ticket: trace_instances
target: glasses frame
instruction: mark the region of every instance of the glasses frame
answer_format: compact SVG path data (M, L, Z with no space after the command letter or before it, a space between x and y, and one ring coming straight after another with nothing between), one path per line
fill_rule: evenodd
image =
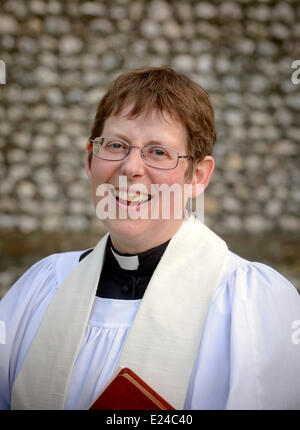
M140 155L142 160L146 166L157 169L162 170L171 170L175 169L178 165L180 159L188 158L193 159L194 157L190 155L182 155L176 150L165 145L159 145L155 144L152 146L158 146L164 148L165 148L174 152L177 154L177 161L175 166L170 168L158 167L150 165L144 160L143 156L144 152L143 153L144 149L145 148L133 145L129 145L128 142L114 136L100 136L93 139L89 141L92 145L92 152L94 156L100 159L107 161L114 161L118 162L123 160L129 155L131 148L136 148L140 150ZM101 157L100 157L96 154L94 149L96 142L97 144L96 139L103 139L106 138L114 138L128 146L128 149L124 157L120 158L122 159L114 160ZM149 146L151 145L147 145L145 146Z

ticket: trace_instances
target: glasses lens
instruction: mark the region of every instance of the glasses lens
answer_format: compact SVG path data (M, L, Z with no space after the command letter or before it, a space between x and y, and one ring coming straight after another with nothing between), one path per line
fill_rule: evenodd
M165 146L155 145L149 145L143 148L143 158L146 164L152 167L160 168L165 169L171 169L176 167L178 156L177 152L171 148Z
M100 137L96 138L93 144L93 152L97 157L102 158L108 160L122 160L127 154L129 145L125 142L124 142L117 138L111 137Z

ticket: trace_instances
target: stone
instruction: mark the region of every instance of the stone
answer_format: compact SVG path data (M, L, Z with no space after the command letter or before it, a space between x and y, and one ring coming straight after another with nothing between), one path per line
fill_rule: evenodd
M83 43L81 39L77 37L68 35L69 36L63 36L61 40L60 39L59 48L60 52L64 55L76 54L80 52L82 52L81 51L83 47Z
M217 15L217 9L213 4L206 2L201 2L197 4L196 4L194 9L195 11L195 15L203 19L211 19L216 17Z
M17 217L14 215L9 214L9 215L4 214L0 214L0 228L5 231L14 230L17 225Z
M2 47L6 50L8 51L13 49L15 46L15 38L13 36L9 35L4 35L2 38Z
M168 20L162 24L162 32L165 37L172 39L177 39L181 38L182 34L180 25L174 20Z
M84 2L84 3L80 5L80 12L84 15L89 15L93 17L96 16L104 16L108 13L107 12L105 5L101 2L96 2L90 1L88 2Z
M48 2L47 9L48 13L53 15L57 15L61 13L62 11L62 5L59 1L51 0Z
M224 232L228 233L229 231L235 233L241 232L243 230L243 226L242 219L238 216L232 215L230 215L226 217L224 225Z
M261 75L255 74L250 77L248 85L249 90L253 92L253 93L260 94L263 92L267 91L270 84L268 80L263 76Z
M47 13L47 11L46 2L45 2L41 0L30 0L29 5L29 7L30 11L34 14L43 15Z
M20 182L17 187L17 193L20 199L29 199L33 198L36 193L36 185L31 182L27 180Z
M58 75L55 71L50 69L50 68L42 66L40 66L35 69L34 73L35 81L37 86L54 86L58 84L59 83L59 79Z
M134 0L129 3L128 12L129 18L131 21L135 21L138 22L141 20L144 10L144 3L138 0Z
M55 87L56 88L50 88L50 89L46 91L46 98L47 102L51 105L60 105L64 103L64 98L62 93L60 89Z
M241 7L236 3L228 1L227 1L220 3L219 9L219 13L222 18L229 18L232 20L238 20L242 18L243 17L243 13Z
M150 20L161 22L167 20L171 18L172 14L169 4L167 2L160 0L152 0L147 7L147 12Z
M25 151L20 149L13 149L7 152L7 159L11 164L18 163L25 163L27 160L27 155Z
M287 106L297 111L299 111L300 109L300 98L298 92L297 93L291 94L285 97L285 101Z
M10 34L14 34L18 32L18 23L13 16L2 14L0 16L0 34L4 34L5 35Z
M263 55L261 56L266 56L271 57L269 56L274 56L278 55L278 49L277 45L273 42L269 40L261 40L257 42L257 47L256 47L258 54Z
M192 5L187 2L183 2L179 1L174 4L176 13L178 18L184 21L189 21L189 23L193 20L194 12Z
M184 40L172 40L171 47L172 45L172 50L174 53L175 54L186 54L186 53L188 50L188 42Z
M220 214L221 209L220 205L217 199L211 195L206 195L205 193L204 200L204 206L205 214L212 215L217 215L219 212Z
M19 164L15 164L10 167L10 178L12 181L16 181L21 180L25 178L29 178L30 177L32 172L31 171L29 166L27 165Z
M181 30L182 36L184 39L192 41L196 36L196 28L194 24L192 23L185 23L181 26Z
M124 7L117 5L112 5L110 8L110 17L115 20L120 21L124 20L126 18L127 14L126 10Z
M172 61L172 67L179 72L189 72L193 70L194 65L194 61L193 57L188 55L181 54L176 56L175 56Z
M40 167L48 164L51 163L52 157L51 158L51 153L43 151L38 151L38 150L34 152L30 158L29 162L32 167L33 165L34 169L36 166L40 166Z
M272 123L272 118L270 114L265 112L255 111L251 113L250 118L251 122L255 124L255 125L264 126L265 126Z
M258 156L253 154L254 155L250 155L246 158L244 162L245 168L250 170L252 172L256 171L261 169L261 161L262 163L261 157Z
M246 216L244 220L243 227L247 232L254 234L258 234L272 229L273 225L272 221L269 219L267 219L260 215L252 215L250 216Z
M270 199L271 193L270 188L264 185L260 185L260 186L256 188L255 194L255 198L262 202L268 201Z
M32 175L34 179L37 183L40 189L42 190L45 184L47 184L52 181L53 181L53 173L51 169L47 167L40 167L35 170Z
M287 137L294 140L298 142L300 142L300 129L295 127L289 127L286 132L287 133Z
M216 60L216 70L220 73L225 73L230 71L231 64L230 63L229 59L225 57L219 56Z
M278 142L276 142L275 147L274 149L276 154L284 156L297 156L299 153L299 143L296 143L291 141L287 139L283 139Z
M213 66L213 59L211 55L207 53L206 53L197 57L195 68L196 71L202 73L207 73L212 72Z
M258 21L265 22L270 20L271 16L271 11L269 7L269 6L261 4L262 5L256 5L252 7L247 8L247 16L252 19Z
M90 30L94 32L100 32L105 34L109 34L113 32L114 31L114 27L112 23L108 20L103 18L101 19L94 19L90 21L89 26Z
M235 76L231 75L226 75L222 80L224 87L229 90L235 91L239 91L240 89L240 82Z
M263 131L263 135L266 140L269 140L273 142L279 139L280 139L280 133L279 128L276 127L272 125L267 125L269 126L264 127Z
M242 112L239 110L228 109L225 113L225 123L229 125L231 127L233 127L241 125L244 123L244 120Z
M200 19L197 23L197 30L199 35L204 38L207 38L208 40L215 41L219 39L219 32L217 28L213 25L210 23L206 21L200 21Z
M208 52L209 53L212 49L212 44L207 40L199 38L195 38L195 39L191 41L190 45L190 49L192 54L199 54L204 52ZM216 63L220 57L221 59L220 55L216 60Z
M272 18L275 20L283 21L289 23L293 23L295 20L295 13L291 5L285 2L280 2L276 4L275 4L273 8L272 9Z
M280 201L273 199L268 201L267 202L265 206L264 212L267 216L272 218L276 217L280 215L282 210L282 205Z
M240 155L236 153L229 154L225 161L225 168L227 169L231 169L235 171L239 171L243 169L244 167L244 161L242 157Z
M58 45L58 41L55 37L47 35L48 34L43 34L39 37L39 41L40 49L43 51L54 51L56 50Z
M237 44L236 48L238 52L244 55L249 55L253 54L255 48L255 44L253 40L248 38L249 39L242 39L237 42Z
M274 119L278 125L284 127L288 127L292 124L293 120L293 116L290 111L290 110L287 109L282 107L280 107L274 111Z
M153 39L160 35L161 33L161 26L156 23L156 22L149 20L144 20L141 22L140 29L140 30L143 36L148 39Z
M300 229L300 224L299 217L295 217L287 215L282 215L279 219L278 221L279 225L283 231L294 231L295 233L299 233Z
M222 200L222 209L224 209L230 213L240 213L241 211L241 207L240 203L236 198L229 196L224 196L224 197Z
M74 215L72 216L68 216L64 217L62 225L63 230L66 231L83 231L87 230L88 226L88 222L86 217L78 215Z
M70 21L66 18L61 16L62 17L54 16L47 16L44 22L45 30L51 34L66 34L70 32L71 30L71 25Z
M276 23L276 22L271 25L270 32L273 37L280 40L287 40L291 36L290 33L289 28L285 25L281 23Z
M36 230L38 230L39 226L39 222L38 221L35 217L27 215L21 215L17 217L17 225L18 229L25 233L30 233Z
M59 197L58 187L55 183L51 182L53 183L48 183L43 186L41 191L42 193L42 197L47 200L57 200Z
M153 49L154 50L158 53L163 55L167 55L169 53L170 49L169 45L166 39L162 38L156 38L158 39L154 39L151 44Z
M49 232L56 232L61 230L62 220L62 218L58 216L54 216L52 215L51 217L47 217L41 221L41 225L42 231Z
M107 51L109 52L105 52L102 57L102 66L105 71L109 71L114 70L114 69L119 67L121 62L121 60L118 54L113 52Z

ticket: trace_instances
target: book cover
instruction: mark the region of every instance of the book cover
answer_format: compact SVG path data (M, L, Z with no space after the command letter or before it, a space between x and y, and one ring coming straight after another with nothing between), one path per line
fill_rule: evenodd
M102 392L89 409L92 410L174 410L174 408L129 368L123 368L106 388Z

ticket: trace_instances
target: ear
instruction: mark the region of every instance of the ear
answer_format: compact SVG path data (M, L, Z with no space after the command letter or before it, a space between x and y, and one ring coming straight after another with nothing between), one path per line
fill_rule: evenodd
M86 145L86 154L85 167L88 178L89 179L91 179L91 175L90 164L89 160L90 154L92 150L92 144L89 140Z
M192 183L191 196L189 197L195 198L204 191L207 186L208 185L215 166L214 159L210 156L206 156L203 160L199 162L195 165L191 185Z

